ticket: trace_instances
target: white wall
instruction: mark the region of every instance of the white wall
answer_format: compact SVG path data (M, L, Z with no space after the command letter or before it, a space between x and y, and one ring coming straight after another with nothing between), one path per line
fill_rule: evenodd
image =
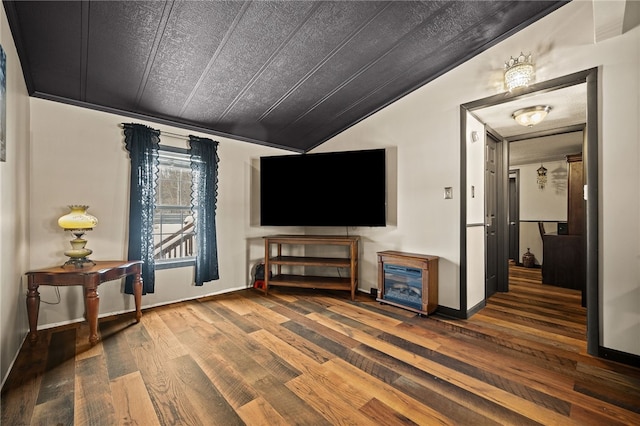
M568 165L566 161L555 161L544 163L544 167L548 169L547 174L547 185L541 190L537 184L537 170L541 165L541 163L537 163L518 166L510 170L520 170L519 188L520 194L520 221L567 221L568 199L567 183L568 181Z
M28 329L25 299L25 293L21 284L22 276L28 266L29 247L27 243L28 225L27 215L28 209L29 175L29 136L30 116L28 95L15 47L8 24L4 8L0 7L0 44L6 53L6 162L0 162L0 328L0 378L3 383L22 343Z
M485 299L485 260L487 251L485 241L486 231L485 224L487 220L486 215L485 197L486 191L485 185L486 155L486 133L485 126L470 113L466 113L466 128L465 135L466 157L466 181L460 183L466 185L466 276L467 291L466 310L473 309ZM477 141L473 140L474 131L477 136Z
M513 167L510 170L520 170L519 187L520 202L519 206L520 218L519 252L518 261L521 262L522 256L529 249L535 256L535 263L539 265L543 264L543 246L538 225L539 221L545 222L545 233L557 233L557 222L566 222L568 211L568 163L564 161L550 161L544 163L544 167L548 169L547 176L547 183L544 189L539 188L537 182L537 170L542 163L525 164Z
M337 136L317 149L323 151L391 147L397 149L398 224L384 229L362 229L359 234L365 235L364 258L371 262L376 251L391 249L416 252L440 256L440 305L455 308L458 304L460 289L459 275L460 153L459 105L502 92L502 65L506 59L522 51L533 53L537 66L536 81L543 81L595 67L599 67L600 111L599 123L600 157L600 245L599 250L602 335L600 343L605 347L640 355L640 161L638 117L640 113L639 89L640 28L635 28L623 35L595 44L592 2L576 0L558 10ZM442 193L444 186L454 186L454 200L443 200ZM372 280L376 272L364 267L360 275L367 280Z
M135 121L125 117L34 98L31 102L32 159L30 195L30 268L34 269L63 263L66 259L63 252L69 248L70 235L57 226L57 218L68 211L68 204L85 204L90 206L88 211L98 218L99 226L85 235L94 260L126 259L130 162L119 123ZM264 248L261 236L274 230L251 225L251 211L257 208L252 198L254 166L260 155L281 155L284 151L201 134L219 141L219 186L217 222L220 279L198 287L193 285L193 267L156 271L155 292L144 296L142 302L145 307L243 288L249 284L251 266L263 257ZM61 287L61 302L53 305L41 303L39 325L45 327L82 320L84 310L81 287ZM133 310L133 297L122 293L120 281L100 285L100 316L118 312ZM53 287L43 286L39 289L42 301L55 302L57 298ZM186 147L186 140L160 136L162 144ZM186 135L189 131L148 123L142 123L165 131Z

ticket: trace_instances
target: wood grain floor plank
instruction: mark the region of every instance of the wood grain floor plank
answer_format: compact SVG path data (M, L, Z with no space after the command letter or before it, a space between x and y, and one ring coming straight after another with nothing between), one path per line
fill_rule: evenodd
M622 392L631 392L635 394L640 394L640 377L636 374L638 369L629 366L591 357L584 357L576 364L576 371L583 374L582 379L590 378L593 382L606 383L610 386L618 386Z
M540 390L544 390L551 387L562 393L573 389L574 379L563 374L558 373L532 363L527 360L514 357L505 357L500 364L501 374L528 386ZM480 345L475 341L470 341L464 338L449 337L445 333L434 338L439 342L438 353L456 360L464 362L471 362L481 370L493 371L496 366L495 346L485 345Z
M485 325L490 325L502 330L507 330L514 335L524 337L528 339L540 342L553 342L556 347L561 347L565 351L574 351L580 353L586 353L586 342L576 337L569 337L549 331L535 328L535 326L531 326L513 323L505 319L500 319L494 318L483 313L478 313L478 318L475 320Z
M221 333L219 328L219 339L209 341L210 350L225 355L226 363L232 366L245 381L262 397L282 415L286 420L295 424L326 424L324 418L290 390L286 388L285 384L274 377L270 372L266 370L233 341Z
M252 315L258 315L265 319L264 320L274 324L280 324L289 320L290 319L275 312L267 306L273 306L273 303L261 303L267 298L252 298L247 300L246 304L243 308L243 316L248 317ZM229 309L232 309L233 304L223 300L222 304Z
M383 339L379 339L366 333L355 330L351 330L350 334L355 339L373 349L388 356L411 365L410 359L414 356L408 349L402 347L397 340L394 342L387 342ZM436 386L431 388L432 391L442 393L452 401L457 401L458 405L464 402L471 403L471 396L468 392L468 389L464 390L459 386L454 384L458 388L449 387L449 393L445 394L445 390L438 382ZM490 419L497 412L501 411L499 406L492 404L488 404L487 410L482 410L481 404L477 404L474 409ZM336 330L343 330L340 325L321 316L317 315L309 315L309 317L316 319L328 327L335 327ZM422 374L408 370L402 371L403 375L412 375L412 379L420 381ZM425 356L426 352L431 350L424 348L418 350L417 345L411 344L411 349L417 350L416 354L420 356ZM364 354L369 354L372 352L358 348L357 350ZM447 381L448 374L443 374L439 380ZM499 421L505 420L504 417L493 419ZM426 373L433 374L438 378L438 374L434 374L432 370ZM449 400L442 405L450 405ZM483 400L477 397L478 401L483 401ZM442 371L447 367L443 366ZM404 341L408 345L411 343ZM420 382L424 385L427 383ZM513 415L512 419L517 416Z
M351 370L347 375L344 368L339 372L331 361L320 365L312 359L299 352L280 339L264 330L260 330L251 335L272 351L293 363L314 383L326 383L335 391L339 390L346 400L353 406L365 406L374 394L381 393L383 398L393 398L396 405L402 405L406 412L410 412L413 416L420 415L419 421L427 419L433 424L434 417L438 419L437 424L444 423L432 413L425 415L420 409L416 409L418 404L410 405L402 398L397 398L392 388L382 383L371 383L371 379L355 379L355 373ZM395 419L402 419L406 417L387 406L386 414ZM376 422L386 420L386 416L381 417L378 411L378 417L371 417L377 413L371 412L366 413L376 424L390 424ZM367 376L362 372L362 377ZM302 388L299 388L300 393Z
M188 398L185 397L185 384L180 375L169 364L171 358L167 355L166 340L160 338L159 343L148 332L145 326L141 327L135 327L135 332L128 333L127 337L134 357L157 415L161 424L197 424L198 420L194 415L195 410ZM172 350L170 353L175 354Z
M176 358L169 361L169 366L181 380L182 388L181 394L183 398L188 400L192 409L191 418L196 421L188 424L195 424L202 421L209 425L243 425L244 422L215 386L211 382L190 355L186 355L179 358Z
M212 325L218 329L219 333L227 337L228 340L234 342L235 350L239 351L245 357L250 358L256 362L261 368L267 371L279 380L285 382L297 376L301 373L290 365L287 361L280 358L247 336L244 330L235 325L235 316L228 317L232 312L217 306L213 306L210 304L205 307L212 310L217 319L213 320ZM245 330L249 331L254 330L254 327L246 326L252 322L245 321Z
M28 424L33 425L74 425L74 396L72 392L67 394L61 394L57 397L38 404L34 408L33 415ZM98 425L102 425L98 418L95 423ZM19 426L21 423L17 423Z
M149 337L154 343L155 350L162 352L163 356L169 359L178 358L188 354L186 351L176 338L174 334L170 332L167 326L160 316L159 312L150 312L145 314L141 322L141 323L147 331Z
M238 414L244 421L247 425L264 426L286 426L290 424L263 398L259 397L242 406L237 409Z
M103 354L106 361L110 381L111 380L138 371L138 368L131 351L125 334L121 332L120 333L115 332L113 328L109 327L113 322L100 325L101 334L106 337L102 339L101 344L96 346L102 347ZM121 331L125 328L117 327Z
M119 376L110 382L110 388L113 399L115 414L115 420L114 424L121 426L129 426L133 425L148 426L152 426L161 425L157 416L143 380L139 372L137 371L124 376Z
M330 392L340 393L353 406L357 407L366 404L371 397L360 389L353 386L342 377L334 372L332 368L328 368L326 363L320 364L305 356L289 346L283 341L263 330L252 333L253 337L271 351L281 356L297 367L302 373L305 379L301 381L296 389L300 392L305 386L302 382L306 383L310 381L314 382L319 386L326 384L330 386ZM290 384L294 379L286 383L291 389Z
M89 344L89 327L88 322L84 321L79 324L76 330L76 361L96 356L100 356L102 354L103 346L99 344L93 345ZM99 335L101 335L101 331L99 327Z
M370 315L370 311L357 307L352 308L346 305L337 304L328 309L332 312L346 317L370 327L378 329L382 332L393 333L400 333L400 336L417 344L436 350L439 344L431 339L425 338L425 334L420 334L409 332L405 332L405 329L399 327L402 323L394 321L380 321L380 319Z
M257 393L253 389L226 360L226 354L221 354L213 351L209 341L218 339L222 337L218 329L212 325L210 321L202 321L203 316L198 313L203 308L198 304L196 309L190 306L186 306L163 313L161 317L191 355L208 378L234 409L238 409L258 397Z
M210 332L195 328L192 332L183 334L184 344L192 350L192 355L212 383L222 394L232 407L237 409L260 397L258 394L233 366L228 364L226 355L217 353L211 350L208 340L212 338Z
M284 384L276 381L272 377L268 376L253 385L260 394L289 424L296 425L327 425L331 424L307 402L298 396Z
M410 426L414 425L417 426L418 424L394 410L376 398L371 398L364 406L360 407L360 411L368 417L374 420L375 424L391 426L400 425Z
M76 361L75 389L74 396L74 425L91 424L94 419L99 419L103 424L108 425L115 424L115 413L111 391L109 385L109 376L106 363L104 357L96 356L84 359Z
M0 405L0 424L7 425L29 424L35 407L43 375L46 368L50 335L49 331L41 331L37 342L33 345L25 342L20 350L11 372L2 388L2 399Z
M576 391L575 382L583 377L576 367L579 363L568 364L564 362L556 363L560 358L551 359L551 354L547 353L546 360L542 360L538 363L534 362L539 358L524 358L522 363L530 365L522 371L528 379L523 378L518 380L526 383L530 386L559 398L563 399L573 407L577 405L589 407L585 409L591 412L594 419L599 419L603 422L610 421L626 421L632 424L636 421L633 414L628 411L635 411L626 407L619 401L609 401L605 398L595 399ZM473 340L469 346L475 346L474 354L478 354L485 342L481 340ZM487 349L489 355L501 352L497 347L492 346ZM506 362L514 362L518 357L504 356L500 358ZM450 348L460 346L459 342L448 345L442 345ZM621 375L632 383L636 382L633 377ZM564 384L553 380L554 377L564 380ZM614 383L616 381L600 380L600 383ZM456 340L461 341L465 337L459 334ZM474 356L474 363L478 360L479 356ZM486 371L491 371L489 366ZM527 369L531 369L530 375Z
M526 311L515 307L510 304L501 304L493 302L487 307L491 310L496 311L509 315L524 316L538 321L573 329L577 332L579 332L584 336L586 333L586 323L584 323L584 315L575 315L572 319L565 315L552 316L551 312L557 312L557 310L548 309L543 311L538 310L532 311Z
M362 391L367 392L374 398L379 400L391 409L415 423L423 425L450 425L455 424L453 420L429 405L420 402L414 398L406 394L387 383L377 379L372 379L367 373L347 362L338 358L327 362L327 367L330 368L347 381Z
M338 388L328 388L323 386L322 382L316 382L314 377L309 377L306 373L287 382L287 387L293 391L327 419L330 424L337 425L351 424L352 425L359 425L374 424L373 420L358 411L354 410L354 403L350 399L348 394L344 394L338 391Z
M314 360L319 363L322 363L334 357L334 355L322 348L312 343L295 333L289 330L282 325L282 323L275 324L271 324L266 321L264 317L260 316L259 313L254 313L246 316L246 317L257 325L261 325L264 330L276 335L290 346L306 356Z
M70 395L73 401L75 370L75 329L69 328L60 331L52 333L48 349L48 356L44 374L42 379L36 404L42 404L60 398L65 398Z
M376 360L358 350L359 346L352 349L341 345L332 339L325 337L327 335L334 335L338 332L323 326L324 330L331 330L332 333L325 332L321 334L292 322L285 324L300 335L335 354L335 355L383 382L393 384L400 387L403 391L408 392L415 398L424 398L428 390L414 381L399 374L395 368L389 368L390 364ZM446 398L442 398L438 392L433 392L427 398L431 405L438 399L442 402L439 407L445 415L463 423L480 421L486 422L490 420L481 414L475 413L458 403Z
M638 423L630 423L623 419L618 420L609 418L603 420L600 415L594 416L593 410L589 410L585 407L581 406L573 406L571 414L571 418L575 420L578 424L583 425L587 425L600 426L604 425L609 426L628 426L635 425Z
M518 314L506 312L497 309L490 308L483 310L483 315L490 318L501 321L505 321L513 326L518 325L535 329L537 333L544 332L558 336L559 335L576 340L581 342L586 337L586 328L582 329L569 325L565 325L546 319L539 319L532 315L525 313Z

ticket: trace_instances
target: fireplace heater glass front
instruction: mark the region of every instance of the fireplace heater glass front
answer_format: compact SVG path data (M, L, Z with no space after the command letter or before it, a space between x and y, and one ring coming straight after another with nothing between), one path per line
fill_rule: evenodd
M390 264L384 264L384 299L417 309L422 309L422 269L409 267Z

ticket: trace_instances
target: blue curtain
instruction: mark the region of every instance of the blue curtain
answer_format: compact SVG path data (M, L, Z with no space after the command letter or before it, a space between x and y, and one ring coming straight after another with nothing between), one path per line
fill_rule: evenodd
M214 142L210 139L190 136L191 166L193 176L192 185L192 209L194 214L197 251L195 273L195 284L200 287L205 282L219 279L216 227L216 209L218 182L218 165L219 159L217 153L218 142Z
M142 260L143 294L154 293L155 274L153 230L153 216L156 184L158 173L158 165L159 131L140 124L124 124L125 143L131 162L130 196L129 213L129 229L128 260ZM133 294L133 277L129 276L125 281L125 293Z

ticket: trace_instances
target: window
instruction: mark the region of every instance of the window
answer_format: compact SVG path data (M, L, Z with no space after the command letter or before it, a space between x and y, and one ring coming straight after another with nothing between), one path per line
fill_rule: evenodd
M162 268L194 264L194 285L201 286L206 282L219 279L216 227L216 214L219 158L217 154L218 143L209 139L189 135L189 149L160 148L160 131L135 123L124 123L123 127L125 135L125 146L131 161L131 170L129 200L129 237L127 259L132 260L142 260L143 294L154 293L156 264ZM133 279L125 279L125 293L133 294ZM196 245L195 234L199 238ZM161 161L163 170L160 174Z
M158 174L154 205L153 220L154 256L156 267L161 268L181 266L185 263L193 263L194 257L196 253L194 223L192 211L192 173L189 154L184 150L173 149L161 147L158 153Z

